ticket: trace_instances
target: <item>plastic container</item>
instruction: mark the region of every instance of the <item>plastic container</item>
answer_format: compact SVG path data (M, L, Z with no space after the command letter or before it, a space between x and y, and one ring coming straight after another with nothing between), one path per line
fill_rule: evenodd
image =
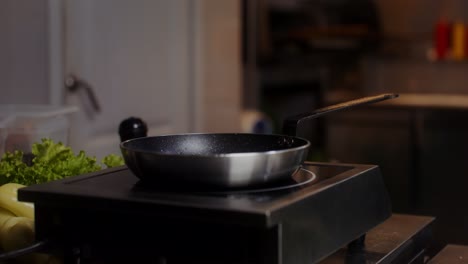
M6 105L0 105L0 157L7 151L21 150L25 153L31 152L32 143L40 142L42 138L49 138L57 142L61 142L68 145L70 124L70 114L78 111L78 108L71 106L34 105L17 105L10 104Z

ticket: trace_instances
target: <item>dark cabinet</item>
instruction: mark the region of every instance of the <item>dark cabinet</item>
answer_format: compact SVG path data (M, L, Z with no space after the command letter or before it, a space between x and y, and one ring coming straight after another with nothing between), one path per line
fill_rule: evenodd
M468 192L468 124L468 112L459 110L436 110L400 108L369 107L364 109L336 114L326 119L326 148L329 159L347 163L376 164L380 166L388 190L391 198L394 212L418 214L435 216L436 220L434 229L435 235L440 243L468 243L468 211L465 211Z
M404 111L387 111L383 110L375 111L367 111L367 109L338 113L326 119L326 150L328 158L332 161L336 161L345 163L376 164L381 168L392 202L394 211L406 213L410 211L411 190L411 176L410 178L411 167L410 160L411 160L410 137L409 129L410 121L409 114Z

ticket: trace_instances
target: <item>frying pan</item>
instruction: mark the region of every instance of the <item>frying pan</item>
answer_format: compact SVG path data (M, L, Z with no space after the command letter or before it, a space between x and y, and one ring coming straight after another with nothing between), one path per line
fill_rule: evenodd
M283 124L283 135L265 134L231 133L217 133L181 134L135 138L126 140L120 143L120 148L127 167L139 178L140 182L165 186L178 186L182 188L197 188L204 187L222 189L248 188L278 181L289 179L291 174L298 170L306 158L310 145L308 140L296 136L297 128L301 122L333 112L353 107L377 102L397 97L397 94L381 94L381 95L366 97L318 109L310 113L305 113L287 118Z

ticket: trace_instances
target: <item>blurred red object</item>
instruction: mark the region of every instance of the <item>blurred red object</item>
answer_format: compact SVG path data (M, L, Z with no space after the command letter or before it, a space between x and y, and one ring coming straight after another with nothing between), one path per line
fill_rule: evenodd
M450 25L445 19L441 19L436 23L434 31L434 44L436 59L441 60L446 58L449 50L450 40L449 42L450 36Z

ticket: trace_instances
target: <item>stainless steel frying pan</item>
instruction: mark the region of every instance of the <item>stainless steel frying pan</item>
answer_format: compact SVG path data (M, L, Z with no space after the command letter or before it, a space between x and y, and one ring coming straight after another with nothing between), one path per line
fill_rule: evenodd
M299 124L308 119L316 118L323 115L356 106L369 104L397 97L397 94L384 94L376 96L366 97L318 109L310 113L302 114L288 118L284 123L283 131L285 135L252 134L234 133L212 134L183 134L135 138L121 142L120 146L126 165L142 182L150 184L178 186L182 188L197 188L204 187L220 189L245 188L287 179L299 168L306 158L310 145L308 140L296 136L296 131Z

